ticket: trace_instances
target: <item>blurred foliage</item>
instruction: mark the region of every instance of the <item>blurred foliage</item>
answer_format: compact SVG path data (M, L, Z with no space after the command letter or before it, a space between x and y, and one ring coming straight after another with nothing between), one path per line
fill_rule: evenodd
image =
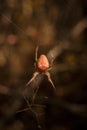
M0 130L28 130L30 129L35 130L39 129L46 130L64 130L87 129L87 0L52 0L48 1L44 0L0 0ZM35 70L34 66L35 58L35 51L37 44L39 47L39 55L44 53L48 54L50 49L55 59L53 67L50 72L56 88L56 95L53 90L45 76L41 83L40 87L36 96L35 103L29 110L21 112L17 112L27 107L28 108L27 104L22 94L24 87L32 75ZM41 129L38 125L38 118L41 125ZM27 93L31 95L31 91L27 89ZM33 113L35 112L37 116ZM65 44L68 43L68 46Z

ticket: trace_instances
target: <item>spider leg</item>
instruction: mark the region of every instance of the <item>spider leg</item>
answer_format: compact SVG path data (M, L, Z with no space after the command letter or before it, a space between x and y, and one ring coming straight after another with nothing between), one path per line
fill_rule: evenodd
M51 81L51 77L49 72L45 72L45 73L48 78L48 80L51 84L54 89L55 91L56 89L54 85L52 79Z
M49 71L53 68L51 66L47 69Z
M28 82L25 86L26 87L34 80L39 73L40 72L35 72L33 75L33 76Z

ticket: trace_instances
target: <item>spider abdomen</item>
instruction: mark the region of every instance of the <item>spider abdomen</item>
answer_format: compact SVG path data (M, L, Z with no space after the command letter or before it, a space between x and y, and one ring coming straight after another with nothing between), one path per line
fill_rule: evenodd
M49 62L46 56L45 55L41 55L38 60L37 65L38 69L42 70L43 71L47 70L49 67Z

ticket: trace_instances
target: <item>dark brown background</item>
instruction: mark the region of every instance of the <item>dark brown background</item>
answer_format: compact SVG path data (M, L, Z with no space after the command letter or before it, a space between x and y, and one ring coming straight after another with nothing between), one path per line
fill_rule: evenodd
M40 120L41 130L64 130L87 129L87 37L87 0L48 0L50 1L42 0L0 0L0 130L35 130L39 129L38 127L37 120L38 118ZM52 70L50 71L52 79L55 85L56 89L56 93L55 94L50 84L45 76L40 79L42 77L38 77L25 91L24 87L28 81L32 76L35 70L34 65L35 59L35 49L38 44L39 48L39 54L48 54L49 59L51 53L55 59ZM40 83L38 92L35 99L35 105L31 108L37 113L38 117L36 120L34 113L30 110L20 112L16 112L28 107L22 93L25 92L25 96L29 100L33 93L33 89L38 86L38 83Z

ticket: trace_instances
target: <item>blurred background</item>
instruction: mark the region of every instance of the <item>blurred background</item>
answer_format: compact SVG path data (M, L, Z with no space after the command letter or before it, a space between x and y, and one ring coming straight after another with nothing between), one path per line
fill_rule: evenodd
M39 130L37 129L46 130L73 130L82 129L87 130L87 37L87 0L48 0L50 1L42 0L0 0L0 130ZM35 71L34 63L35 61L35 50L38 45L39 47L38 57L41 54L46 54L50 62L53 55L54 59L53 69L50 72L53 82L56 88L56 94L51 85L48 81L46 76L42 77L41 75L29 86L25 90L24 88L26 84L30 79ZM32 99L33 92L39 85L39 88L35 98L34 104L26 111L25 108L29 108L23 96L24 91L28 102L31 97Z

